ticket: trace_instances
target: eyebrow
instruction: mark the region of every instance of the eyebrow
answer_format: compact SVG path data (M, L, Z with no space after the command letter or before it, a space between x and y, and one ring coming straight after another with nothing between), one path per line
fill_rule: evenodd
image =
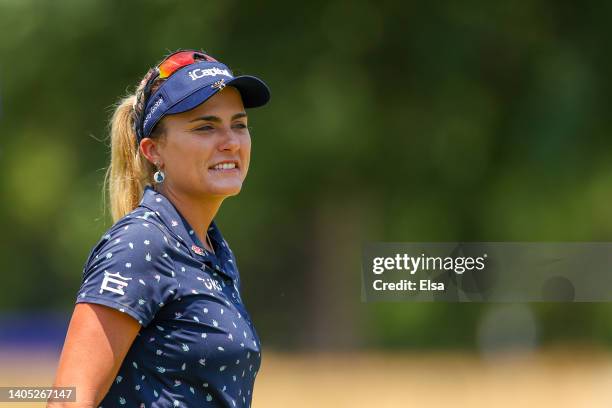
M205 116L201 116L193 119L188 122L205 121L218 122L222 122L222 120L220 117L212 115L209 115ZM239 118L246 117L248 117L247 116L246 112L241 112L234 114L231 118L232 121Z

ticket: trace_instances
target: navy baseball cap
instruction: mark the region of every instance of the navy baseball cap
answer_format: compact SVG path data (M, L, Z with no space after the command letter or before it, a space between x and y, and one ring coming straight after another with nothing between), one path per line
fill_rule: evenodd
M252 108L265 105L270 100L270 91L267 85L257 77L248 75L234 76L231 70L224 64L208 56L207 60L201 60L182 67L171 74L148 100L142 116L141 123L137 127L137 143L150 135L154 127L165 115L181 113L191 110L207 100L226 86L233 86L239 91L245 108Z

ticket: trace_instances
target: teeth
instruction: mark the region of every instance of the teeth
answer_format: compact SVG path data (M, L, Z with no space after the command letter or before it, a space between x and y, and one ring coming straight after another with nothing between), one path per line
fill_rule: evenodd
M215 165L213 168L216 170L234 169L236 167L235 164L236 163L222 163Z

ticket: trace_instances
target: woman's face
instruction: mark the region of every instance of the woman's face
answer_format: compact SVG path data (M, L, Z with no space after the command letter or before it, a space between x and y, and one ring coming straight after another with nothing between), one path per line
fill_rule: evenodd
M162 163L166 178L163 183L167 186L194 196L223 197L239 194L248 170L250 158L251 140L247 125L247 118L240 93L235 87L227 86L199 106L189 111L164 117L163 124L166 134L165 143L156 144L158 154L157 161Z

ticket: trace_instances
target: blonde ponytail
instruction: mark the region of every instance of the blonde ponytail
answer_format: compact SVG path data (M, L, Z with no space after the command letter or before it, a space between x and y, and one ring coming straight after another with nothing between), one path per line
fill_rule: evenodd
M143 90L148 79L153 71L149 71L138 87L135 94L125 97L117 104L110 122L110 147L111 153L110 164L105 174L103 196L108 189L110 201L110 208L113 224L138 206L146 185L151 183L153 173L156 171L156 167L142 154L136 140L136 134L134 128L134 123L136 119L136 110L142 111L147 98L143 96ZM159 122L149 137L153 139L164 137L163 125ZM151 90L152 93L160 86L163 80L155 80Z

